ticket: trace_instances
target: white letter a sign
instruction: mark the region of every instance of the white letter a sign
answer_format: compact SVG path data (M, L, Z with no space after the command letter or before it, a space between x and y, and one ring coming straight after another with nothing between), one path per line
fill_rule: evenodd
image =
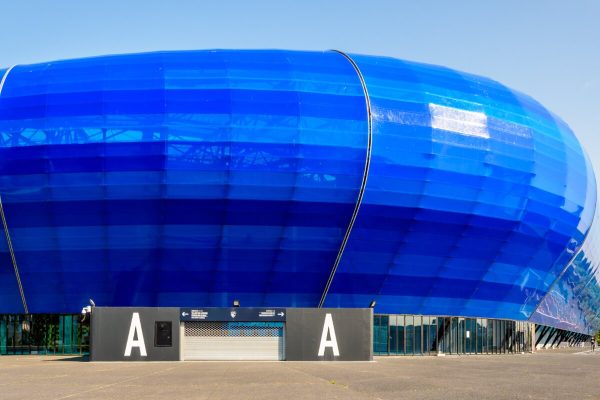
M139 313L135 312L132 316L128 338L124 355L126 357L131 357L132 347L138 347L140 351L140 355L143 357L147 356L146 350L141 324ZM134 338L137 337L137 339Z
M331 347L333 351L333 356L339 356L339 351L335 331L331 314L327 312L325 318L319 349L318 356L324 356L326 346L327 347ZM330 339L327 340L328 335Z

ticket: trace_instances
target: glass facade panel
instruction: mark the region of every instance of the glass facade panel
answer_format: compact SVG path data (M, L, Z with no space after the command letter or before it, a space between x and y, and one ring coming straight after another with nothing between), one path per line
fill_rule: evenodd
M459 354L463 354L467 352L466 346L467 338L467 328L466 323L467 321L463 318L459 318L458 321L458 336L456 340L456 342L458 345L458 349L457 353Z
M430 345L429 340L430 340L429 335L429 330L430 322L431 318L428 316L423 316L422 319L422 354L424 355L428 355L429 353L429 349Z
M518 338L518 347L517 351L520 352L524 352L524 330L525 324L522 322L518 322L518 329L517 327L518 334L517 332Z
M4 355L19 354L82 354L89 352L89 319L83 320L81 315L51 315L41 314L27 315L17 314L15 315L0 315L0 354Z
M442 353L449 353L449 336L448 332L449 332L450 319L446 317L442 317L438 319L438 339L440 343L440 347L439 348Z
M398 316L397 326L398 336L398 347L396 355L397 354L405 354L405 317L403 316Z
M488 336L488 320L486 319L482 319L482 353L484 354L488 354L489 350L488 343L487 334Z
M507 351L507 343L509 328L507 323L508 322L503 320L501 321L500 322L501 328L500 337L501 335L501 340L502 354L505 354Z
M73 342L72 338L73 334L73 317L70 315L63 316L63 346L66 352L73 353Z
M477 318L479 319L476 319L476 329L475 333L476 339L475 338L476 343L475 348L475 353L478 354L482 354L483 350L482 341L482 319Z
M505 347L506 353L513 353L514 351L515 328L515 321L506 321L506 326Z
M487 350L487 354L494 354L493 338L494 336L494 321L488 318L487 323Z
M477 320L475 319L470 319L471 325L471 354L476 354L478 353L477 348Z
M491 332L492 338L492 345L491 343L492 349L492 354L497 354L499 349L499 346L497 345L498 339L498 328L499 322L496 320L491 320L492 326Z
M514 328L515 322L513 321L506 321L506 334L505 345L506 353L512 353L514 350L513 342L514 338Z
M496 321L496 342L497 350L498 354L503 354L504 352L503 339L503 321L499 320Z
M6 320L6 316L0 316L0 355L4 355L7 354L7 331Z
M414 319L414 354L417 355L421 355L422 353L422 331L423 333L422 326L422 317L420 316L415 316Z
M437 351L438 342L437 335L437 321L440 319L438 318L431 317L431 319L429 329L429 333L430 341L429 350L430 354L435 354Z
M531 324L521 321L499 320L480 318L422 316L418 315L374 315L374 324L373 347L375 355L432 355L438 352L452 354L495 354L518 353L531 350ZM540 341L551 342L565 341L569 338L578 339L571 333L548 328L548 330L539 330L538 336ZM557 332L561 334L545 334L546 331ZM71 322L76 327L77 321L74 317ZM2 336L0 336L0 349L2 345ZM69 321L65 319L64 323L66 327ZM63 344L64 349L69 347ZM72 328L72 333L77 330Z
M519 353L523 352L523 337L522 332L523 334L523 328L524 324L521 322L516 322L515 341L516 345L515 352Z
M390 323L389 332L389 350L390 354L398 354L398 320L402 320L404 318L401 316L397 316L393 315L395 316L390 316L389 325Z
M427 355L433 354L436 351L432 349L434 348L436 341L436 331L437 325L435 317L424 316L423 319L422 335L423 339L423 345L422 354Z
M518 322L517 325L518 346L517 351L519 352L523 352L524 350L524 335L523 333L525 324L522 322Z
M470 354L471 352L471 346L472 340L474 336L473 331L470 325L470 319L466 318L464 320L464 329L462 333L463 335L464 340L463 341L464 345L464 349L463 353L466 354Z
M414 316L405 316L405 355L412 355L414 351Z
M453 354L457 354L458 352L458 345L457 341L458 333L458 318L454 317L451 318L450 340L450 353Z
M516 322L515 323L515 335L514 350L517 354L521 352L521 347L523 346L523 342L521 340L521 327L523 326L522 322L518 321Z
M373 330L374 328L373 336L374 354L379 355L383 355L388 354L388 324L389 316L385 315L375 315L374 318Z
M508 353L512 352L513 327L514 321L505 321L505 339L504 341L505 353Z
M503 354L503 326L503 321L499 320L496 320L495 323L496 327L495 332L496 330L496 338L495 336L497 353L499 354Z
M498 329L499 321L495 320L490 320L491 324L491 335L492 339L491 348L491 353L493 354L497 354L499 349L498 344L497 346L498 336Z

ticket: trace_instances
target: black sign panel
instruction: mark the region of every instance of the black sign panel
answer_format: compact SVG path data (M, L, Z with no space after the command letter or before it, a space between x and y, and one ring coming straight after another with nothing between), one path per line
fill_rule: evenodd
M233 322L237 321L242 322L257 322L261 321L270 322L285 322L287 313L285 308L265 308L234 307L230 308L180 308L180 321L218 321Z
M372 360L372 324L373 318L372 309L329 309L287 308L288 314L286 324L285 348L286 360L295 361L367 361Z
M92 312L91 319L91 348L90 361L174 361L179 360L180 344L178 308L165 308L143 307L123 308L95 307Z

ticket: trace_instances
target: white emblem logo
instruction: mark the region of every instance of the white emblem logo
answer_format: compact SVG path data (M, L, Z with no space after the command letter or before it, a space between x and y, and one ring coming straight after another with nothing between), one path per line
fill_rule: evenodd
M325 319L318 354L319 357L324 356L326 346L327 347L331 347L333 351L333 356L339 356L339 351L335 331L331 314L327 312ZM330 339L326 340L329 335Z
M237 312L235 311L230 311L230 314L231 318L235 318L237 314Z
M147 356L146 350L141 324L139 313L135 312L132 316L128 338L124 355L126 357L131 357L132 347L138 347L140 351L140 355L143 357ZM133 338L137 336L137 340Z

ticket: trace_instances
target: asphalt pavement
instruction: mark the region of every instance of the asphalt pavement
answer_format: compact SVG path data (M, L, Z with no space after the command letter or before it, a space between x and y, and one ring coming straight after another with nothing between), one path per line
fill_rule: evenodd
M593 353L586 349L570 348L537 352L533 354L484 356L480 355L436 357L376 357L373 362L160 362L148 363L138 362L92 363L78 357L22 356L0 356L0 400L20 399L121 399L125 400L182 399L363 399L600 399L600 350Z

